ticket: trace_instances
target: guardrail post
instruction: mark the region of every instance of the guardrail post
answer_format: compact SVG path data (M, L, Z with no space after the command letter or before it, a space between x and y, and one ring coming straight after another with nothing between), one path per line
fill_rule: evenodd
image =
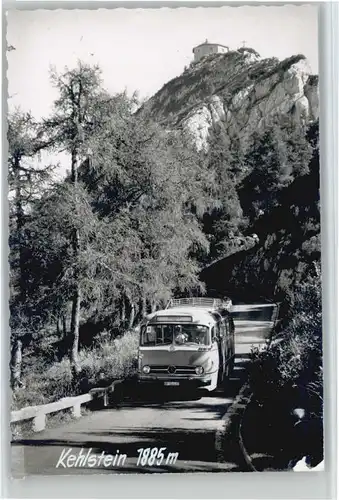
M72 416L76 418L80 418L81 416L81 404L79 403L75 404L74 405L72 408Z
M35 432L39 432L45 429L46 420L46 416L45 414L41 412L36 415L33 420L33 431Z
M108 406L109 401L108 400L108 394L106 390L104 393L104 407Z

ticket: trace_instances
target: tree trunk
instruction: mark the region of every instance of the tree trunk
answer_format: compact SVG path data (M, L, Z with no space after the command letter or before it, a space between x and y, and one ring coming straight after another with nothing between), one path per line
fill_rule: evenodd
M66 339L67 337L67 327L66 316L64 313L62 316L62 324L63 334L63 338Z
M152 301L147 299L146 300L146 314L148 314L152 312Z
M21 182L20 173L20 161L19 157L16 157L14 163L15 192L15 217L16 229L18 238L18 242L19 264L19 276L20 298L22 299L24 294L25 286L23 274L24 274L24 268L23 243L23 239L24 215L24 211L22 201Z
M80 316L81 294L80 287L81 286L77 285L73 296L72 303L71 328L72 344L71 349L71 353L70 358L72 370L73 375L78 375L80 372L80 366L78 357L79 341L79 330Z
M22 344L21 340L16 340L14 344L12 352L11 369L11 386L14 391L21 387L21 376L22 354Z
M156 311L156 307L157 307L156 301L152 301L151 304L151 311L152 313Z
M135 305L134 303L130 302L130 314L129 318L128 329L132 329L134 324L136 310Z
M70 360L72 369L73 377L80 373L80 366L78 357L79 341L79 328L80 318L81 296L80 277L78 267L78 260L80 249L80 237L78 228L74 226L72 233L71 242L75 269L74 274L74 289L72 301L71 324L70 332L71 336L71 345ZM77 196L78 172L78 163L79 161L77 148L73 148L71 158L72 162L71 179L75 189L75 212L77 213L78 209ZM79 223L77 219L75 223Z
M63 336L61 336L60 321L60 317L58 317L56 321L56 333L58 337L59 338Z
M24 253L23 238L23 233L25 221L25 217L23 205L22 186L22 180L20 176L20 171L21 167L20 160L20 156L17 155L14 160L13 168L15 187L15 221L18 245L17 252L19 266L18 279L18 301L21 307L25 306L26 300L26 296L27 282L25 278L25 272L26 262ZM19 338L15 339L11 357L11 385L13 390L17 390L21 385L22 347L22 342Z
M125 327L126 315L126 307L125 298L123 294L121 298L120 309L120 313L121 327L123 328Z
M147 313L147 304L146 297L144 296L142 296L141 301L140 313L141 319L145 317Z
M129 291L125 292L125 302L127 306L128 314L127 329L131 329L133 326L135 321L136 313L136 307L132 299L132 297Z

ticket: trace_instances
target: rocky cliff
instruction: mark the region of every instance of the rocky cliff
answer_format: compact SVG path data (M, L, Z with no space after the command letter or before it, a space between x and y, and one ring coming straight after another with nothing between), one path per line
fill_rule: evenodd
M268 124L278 115L290 116L293 121L311 122L317 119L319 114L318 95L318 77L312 74L304 55L297 55L281 61L275 58L262 59L257 52L248 47L223 54L217 54L207 57L185 69L182 75L170 81L151 98L145 104L142 111L166 127L175 128L185 127L192 131L200 148L205 146L211 125L217 123L223 128L230 139L236 135L241 139L246 139L255 131Z

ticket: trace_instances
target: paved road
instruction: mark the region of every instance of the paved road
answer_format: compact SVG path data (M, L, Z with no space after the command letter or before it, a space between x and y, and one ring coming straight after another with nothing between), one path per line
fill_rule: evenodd
M227 420L227 410L243 385L249 353L252 345L263 346L271 330L276 310L275 306L271 304L234 305L234 316L236 331L236 360L234 370L226 391L188 400L186 395L180 396L177 392L158 395L151 400L123 401L117 407L93 412L89 415L58 428L49 429L24 440L16 441L12 446L12 465L13 476L23 476L33 474L61 474L108 473L117 472L121 473L178 472L209 472L238 470L237 463L223 462L218 447L218 438L221 434ZM165 447L162 463L153 467L137 464L139 448ZM120 457L120 466L117 466L119 455L126 454L126 459ZM67 463L73 467L63 468ZM112 459L117 456L115 466ZM179 453L176 457L169 453ZM79 467L74 467L75 459ZM68 458L73 454L76 458Z

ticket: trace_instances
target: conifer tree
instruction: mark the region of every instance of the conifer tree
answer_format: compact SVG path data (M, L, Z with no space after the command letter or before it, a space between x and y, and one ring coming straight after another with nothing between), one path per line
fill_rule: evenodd
M99 117L105 98L101 88L100 72L98 68L89 66L79 62L77 67L72 70L67 69L63 74L52 73L51 79L60 94L54 105L54 114L45 122L45 126L57 147L70 155L70 183L73 189L75 222L79 221L80 214L79 185L79 167L88 154L88 137L99 125L100 121ZM80 370L78 357L80 313L82 294L79 264L79 258L82 242L80 224L74 223L70 233L70 246L72 250L73 260L72 304L70 334L72 340L71 344L70 356L73 373L77 375Z
M32 335L32 328L28 312L30 300L28 292L28 283L29 257L27 249L27 239L26 226L29 219L32 205L37 198L42 195L43 188L50 179L52 169L50 166L44 167L37 166L37 157L42 150L50 145L44 134L40 124L34 120L30 114L17 109L8 116L8 170L10 218L9 222L10 266L10 303L11 315L10 319L11 335L11 352L12 388L17 388L20 384L21 362L22 357L21 350L23 345L30 342Z

